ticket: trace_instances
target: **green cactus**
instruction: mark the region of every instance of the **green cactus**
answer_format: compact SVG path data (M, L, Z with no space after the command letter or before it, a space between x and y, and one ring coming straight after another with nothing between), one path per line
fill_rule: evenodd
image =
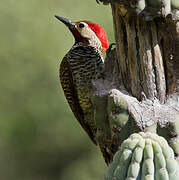
M164 138L159 136L156 134L147 132L147 133L142 132L136 133L131 135L128 139L123 142L121 146L119 151L115 155L112 164L109 166L105 180L175 180L179 179L179 166L177 162L174 157L174 153L172 149Z

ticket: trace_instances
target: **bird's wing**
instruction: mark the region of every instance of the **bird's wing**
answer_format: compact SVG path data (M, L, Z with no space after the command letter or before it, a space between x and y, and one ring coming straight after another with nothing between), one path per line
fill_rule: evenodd
M72 73L71 70L67 57L65 56L62 61L60 65L60 79L61 83L64 93L72 111L74 114L76 118L79 122L85 131L86 131L90 138L93 142L93 143L97 145L98 144L95 136L92 131L91 127L86 123L84 121L84 114L80 106L77 94L75 87L73 83Z

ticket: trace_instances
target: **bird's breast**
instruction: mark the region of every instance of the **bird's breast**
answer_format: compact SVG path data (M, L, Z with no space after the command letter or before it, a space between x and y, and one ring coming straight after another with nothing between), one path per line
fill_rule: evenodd
M72 76L74 85L77 92L77 97L78 95L79 102L84 112L91 108L90 97L91 91L93 88L92 84L92 80L93 80L97 79L99 74L102 72L104 64L103 61L102 57L92 48L88 47L77 47L72 50L69 55L70 56L69 61L71 69Z
M84 54L82 52L84 51L77 51L79 52L74 51L73 53L72 51L72 55L70 59L70 64L72 71L73 80L76 85L83 86L90 86L93 79L97 79L99 74L102 72L104 64L101 57L96 53L93 53L95 54L89 52Z

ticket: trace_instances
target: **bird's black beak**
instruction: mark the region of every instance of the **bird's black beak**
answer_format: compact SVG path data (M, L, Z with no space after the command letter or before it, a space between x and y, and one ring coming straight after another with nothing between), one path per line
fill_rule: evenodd
M55 17L63 23L71 30L75 28L75 25L69 20L63 17L55 15Z

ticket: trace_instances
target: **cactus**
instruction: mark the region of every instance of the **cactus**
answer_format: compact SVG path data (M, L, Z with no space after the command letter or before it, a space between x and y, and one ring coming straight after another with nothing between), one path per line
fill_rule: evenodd
M174 157L174 153L172 149L164 138L159 136L157 134L146 132L148 133L141 132L139 133L135 133L131 135L128 139L123 142L121 146L119 151L117 151L114 157L112 164L109 166L105 180L175 180L179 179L179 166L177 162Z

